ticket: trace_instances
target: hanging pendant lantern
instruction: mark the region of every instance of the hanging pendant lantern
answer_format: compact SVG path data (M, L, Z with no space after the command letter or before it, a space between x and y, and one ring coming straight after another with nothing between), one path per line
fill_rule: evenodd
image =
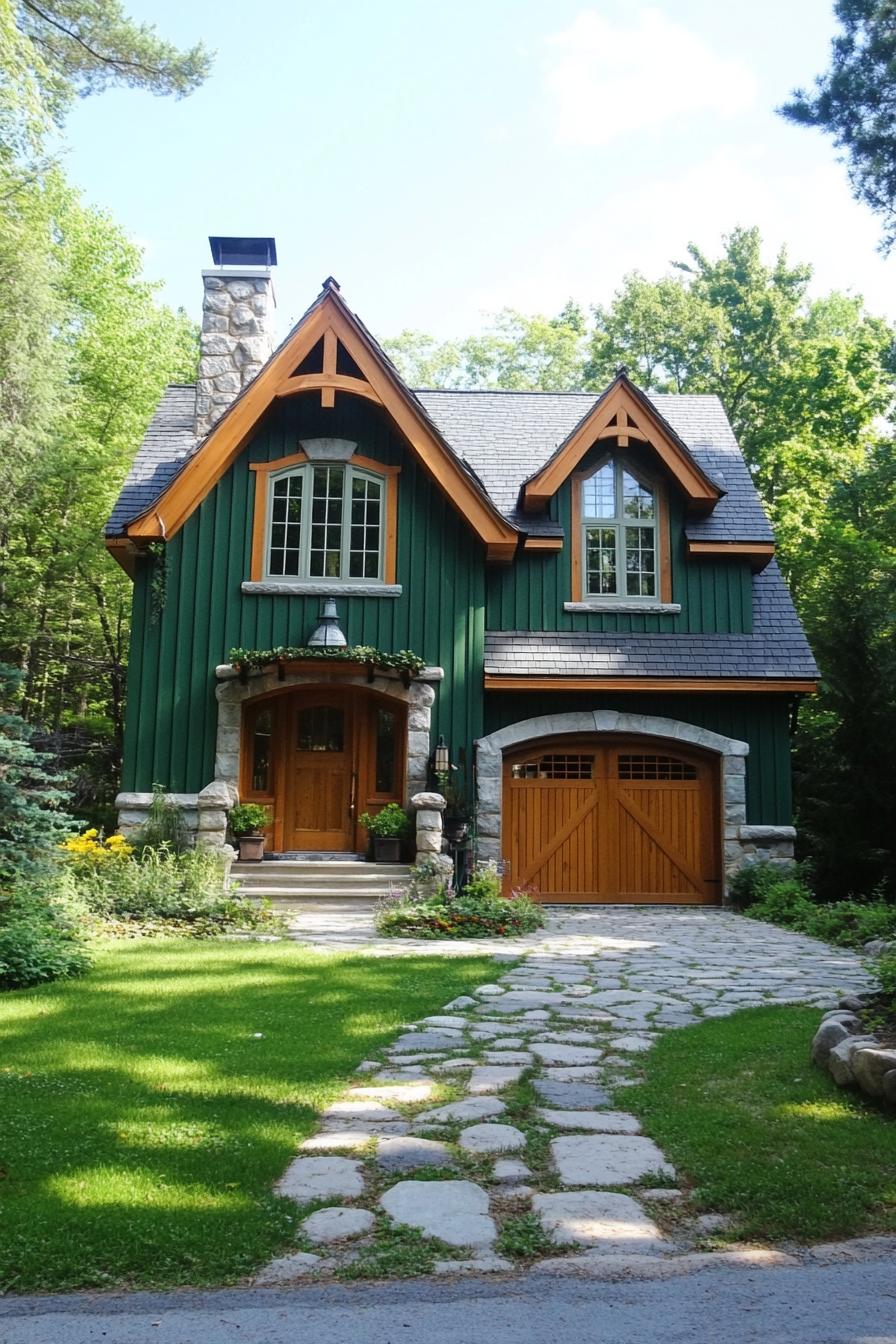
M340 627L338 613L335 598L326 598L321 601L318 618L319 623L308 640L308 647L327 647L332 648L345 647L347 643L346 637Z

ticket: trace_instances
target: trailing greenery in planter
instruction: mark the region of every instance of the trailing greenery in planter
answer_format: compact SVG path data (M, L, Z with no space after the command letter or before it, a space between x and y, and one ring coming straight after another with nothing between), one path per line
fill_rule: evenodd
M416 870L412 871L412 881L410 893L381 904L376 917L377 931L385 936L442 939L508 937L529 933L544 925L544 913L525 891L514 891L509 898L501 895L501 884L493 865L480 865L459 894L454 894L444 884L432 895L421 900L415 893Z
M328 661L343 661L370 664L375 667L403 671L416 676L426 665L424 658L408 650L401 650L396 653L387 653L372 646L356 645L340 647L279 646L265 650L256 650L237 647L230 650L229 657L231 664L240 671L258 670L276 663L320 659Z
M757 863L743 869L731 879L730 898L749 917L769 922L837 945L860 948L872 939L896 939L896 904L877 896L865 900L847 899L829 902L818 902L809 883L806 866Z

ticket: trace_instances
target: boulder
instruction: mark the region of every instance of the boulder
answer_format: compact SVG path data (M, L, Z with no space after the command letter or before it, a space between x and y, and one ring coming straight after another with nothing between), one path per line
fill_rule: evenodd
M890 1071L883 1076L882 1083L883 1095L884 1099L892 1105L896 1106L896 1069Z
M830 1050L827 1063L828 1069L837 1085L843 1087L854 1085L855 1080L852 1065L852 1057L858 1049L865 1047L874 1047L877 1043L875 1038L849 1035Z
M822 1068L826 1066L832 1049L850 1036L850 1030L839 1020L825 1019L818 1029L813 1039L811 1049L811 1056L814 1063Z
M896 1049L867 1047L856 1050L852 1057L851 1062L854 1078L863 1091L872 1096L880 1097L884 1096L883 1080L887 1073L896 1071Z

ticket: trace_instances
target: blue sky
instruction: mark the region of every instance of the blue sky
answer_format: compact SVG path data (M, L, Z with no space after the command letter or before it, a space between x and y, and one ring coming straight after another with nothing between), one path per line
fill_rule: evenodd
M845 173L826 137L784 123L773 108L827 65L833 0L753 0L749 5L706 0L596 0L591 5L560 0L456 0L448 7L417 0L341 0L339 4L270 0L254 7L234 0L130 0L125 8L183 45L202 38L219 53L205 87L180 103L123 90L81 102L67 124L67 169L93 203L107 208L144 247L147 275L165 282L164 297L198 315L201 268L209 264L208 233L262 233L276 236L280 260L276 284L282 330L304 310L328 273L336 276L348 301L379 336L414 326L444 337L479 329L503 305L555 313L570 295L585 304L608 300L627 271L658 276L692 239L712 253L731 226L757 223L771 251L785 242L792 258L814 263L818 293L835 287L865 294L870 309L896 318L896 262L879 258L875 218L850 198Z

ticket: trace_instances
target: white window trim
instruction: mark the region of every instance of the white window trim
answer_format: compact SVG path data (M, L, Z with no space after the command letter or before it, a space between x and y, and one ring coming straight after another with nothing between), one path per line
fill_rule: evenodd
M604 456L587 475L581 477L581 515L578 521L578 543L580 550L582 601L564 604L565 610L648 610L668 612L680 611L680 605L663 603L661 599L660 512L659 490L656 483L618 455L611 453ZM637 527L652 530L654 559L654 593L650 595L631 594L626 591L612 593L590 592L588 588L589 579L587 534L588 528L613 529L615 536L617 590L621 579L623 589L627 588L625 527ZM614 507L618 512L623 488L622 478L624 471L650 491L654 502L653 519L643 521L627 518L617 512L612 518L593 517L587 514L585 507L586 486L609 463L614 469Z
M397 595L401 592L399 585L386 585L384 581L388 499L387 477L365 467L354 466L350 461L336 461L325 459L305 463L269 473L267 487L264 551L264 577L260 584L253 584L250 591L271 591L271 584L279 589L322 593L349 590L384 590L390 595ZM310 574L311 520L313 489L313 472L316 467L342 468L344 472L343 501L340 547L340 573L339 577ZM349 566L351 529L351 485L354 478L373 480L380 485L380 532L377 576L350 577L346 572ZM275 482L298 475L303 478L300 530L300 551L299 574L271 574L270 564Z

